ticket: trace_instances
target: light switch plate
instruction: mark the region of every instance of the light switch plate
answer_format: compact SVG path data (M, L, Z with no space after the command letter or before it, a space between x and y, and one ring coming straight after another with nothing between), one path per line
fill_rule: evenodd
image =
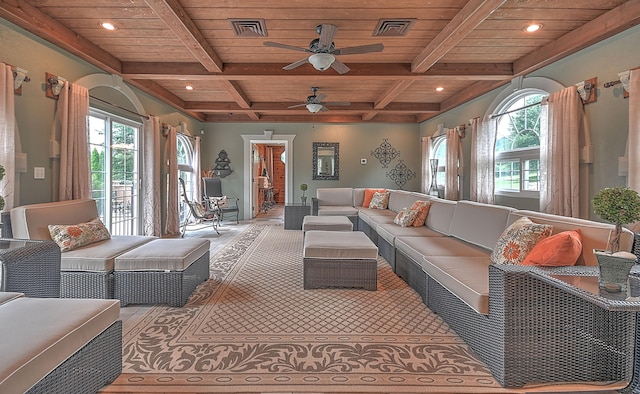
M43 167L34 167L34 179L45 179L45 168Z

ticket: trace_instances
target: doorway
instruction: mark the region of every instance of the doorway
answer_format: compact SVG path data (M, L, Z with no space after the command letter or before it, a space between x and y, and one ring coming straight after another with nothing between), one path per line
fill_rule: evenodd
M259 157L254 156L254 146L261 144L284 147L284 189L279 191L279 197L285 204L292 201L293 190L292 189L292 179L293 141L296 135L273 135L271 130L265 130L263 135L242 135L244 143L244 175L243 218L246 220L252 219L255 211L254 203L255 199L259 192L257 189L257 176L254 162L258 161Z
M285 199L285 177L286 163L285 146L281 143L272 143L258 143L252 145L252 154L254 158L252 166L252 172L254 180L253 189L253 197L252 206L254 218L271 218L282 216Z

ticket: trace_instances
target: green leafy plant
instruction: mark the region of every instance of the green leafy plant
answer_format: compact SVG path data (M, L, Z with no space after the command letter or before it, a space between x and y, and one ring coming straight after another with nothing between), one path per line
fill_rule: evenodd
M304 183L300 185L300 189L302 192L302 197L306 196L305 195L305 193L308 189L308 185Z
M0 194L0 211L2 211L3 210L5 205L5 201L3 197ZM4 178L5 172L4 166L0 165L0 181Z
M605 221L615 224L615 230L613 236L609 242L609 250L613 253L618 252L620 247L619 243L623 225L635 222L640 220L640 197L636 191L625 187L618 187L614 188L607 188L603 189L595 195L592 201L595 213Z

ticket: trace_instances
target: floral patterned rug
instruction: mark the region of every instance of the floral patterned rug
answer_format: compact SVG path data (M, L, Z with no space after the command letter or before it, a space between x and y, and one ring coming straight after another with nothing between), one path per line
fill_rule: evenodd
M501 388L484 365L461 339L435 314L424 305L418 295L393 273L389 265L380 257L378 263L378 290L336 289L303 290L302 254L303 236L302 231L284 230L282 225L255 224L249 227L229 245L211 258L211 279L200 285L184 308L155 306L133 327L123 334L123 374L102 392L136 392L154 385L163 392L395 392L481 393L518 392Z

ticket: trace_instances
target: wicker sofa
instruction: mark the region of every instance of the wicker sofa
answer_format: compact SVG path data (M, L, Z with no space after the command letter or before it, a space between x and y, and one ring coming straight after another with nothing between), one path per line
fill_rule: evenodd
M449 201L414 192L390 190L388 210L381 210L362 207L364 188L352 188L352 206L338 209L332 204L329 209L338 214L339 210L357 209L358 231L363 231L378 245L380 254L387 260L397 275L403 278L422 298L425 304L444 319L486 363L497 380L505 387L520 387L528 384L562 382L602 382L630 380L633 361L633 350L636 316L635 312L620 312L604 310L581 298L558 289L531 274L541 268L491 264L490 255L503 231L517 219L526 216L536 223L553 224L553 233L578 228L582 234L583 250L577 266L594 266L598 263L592 252L594 248L605 249L612 225L591 221L466 201ZM420 227L401 227L393 223L396 214L417 200L430 200L431 205L425 225ZM328 212L322 202L332 201L330 188L317 189L322 198L312 199L312 212ZM620 249L630 251L633 246L633 233L624 231ZM344 201L345 188L337 188L335 201Z
M60 296L64 298L95 298L110 299L114 297L113 273L115 257L155 239L157 237L143 236L114 236L109 239L61 253L61 262ZM44 240L51 240L48 224L54 224L68 225L86 222L99 217L95 200L87 199L81 199L28 205L13 208L10 214L13 237L19 239Z
M119 319L119 304L117 300L30 298L18 293L0 292L0 373L0 393L41 393L52 394L97 392L103 386L110 383L122 372L122 323Z

